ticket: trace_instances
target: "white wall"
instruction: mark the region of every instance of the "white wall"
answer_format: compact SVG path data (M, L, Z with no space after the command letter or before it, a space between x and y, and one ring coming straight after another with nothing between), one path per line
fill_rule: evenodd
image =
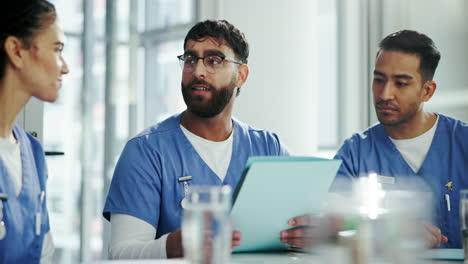
M339 103L340 111L339 118L341 137L342 141L355 133L364 130L370 124L368 120L369 104L369 75L370 71L368 63L369 57L369 51L368 47L369 37L368 31L370 28L367 15L369 7L365 1L359 0L340 0L338 3L339 14L338 15L338 36L338 67Z
M466 64L468 60L468 53L466 48L468 41L468 18L466 15L468 11L468 1L464 0L452 0L448 1L428 0L414 0L410 1L402 0L384 1L383 10L383 33L386 35L397 30L404 29L410 29L419 31L428 35L435 43L441 53L441 59L437 70L434 79L438 85L436 92L433 97L428 103L426 108L431 111L435 111L458 118L468 123L468 76L466 73Z
M219 18L228 20L244 32L250 44L250 54L249 59L250 73L248 81L242 89L236 104L234 113L235 117L256 127L263 128L278 133L282 140L294 154L311 155L317 150L318 118L317 100L318 90L318 76L317 29L316 25L317 5L317 0L294 0L290 1L278 0L206 0L201 2L201 19L210 18ZM216 14L210 14L203 6L209 6L211 11L216 6Z

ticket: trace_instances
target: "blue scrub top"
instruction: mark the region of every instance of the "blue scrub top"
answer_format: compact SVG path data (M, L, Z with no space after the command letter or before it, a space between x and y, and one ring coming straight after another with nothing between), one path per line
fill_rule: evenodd
M45 199L45 195L42 204L40 200L41 192L45 190L47 171L43 149L38 141L19 127L15 126L13 131L16 138L20 145L23 183L22 188L18 196L16 196L15 189L11 177L0 158L0 192L8 194L8 200L3 201L3 220L5 224L7 233L5 238L0 241L0 263L39 263L40 261L44 236L49 230L49 219ZM41 221L40 234L36 236L36 215L40 215Z
M395 177L395 184L383 184L384 188L393 189L399 189L422 190L416 184L423 182L432 191L434 206L433 211L434 215L433 224L440 228L443 235L447 236L449 241L440 247L447 248L462 248L459 209L459 198L460 190L468 188L468 125L458 120L439 114L439 119L435 134L425 160L417 173L412 170L388 136L383 126L379 124L373 126L361 133L355 134L342 145L335 158L343 161L332 187L332 191L344 191L350 186L349 181L360 176L366 176L370 173L377 173L378 175ZM445 194L450 196L452 210L448 210ZM449 190L445 185L452 180L454 189Z
M129 141L125 147L116 166L103 212L105 218L110 221L110 213L117 213L130 215L146 221L157 230L156 238L180 228L182 214L181 201L184 197L184 184L178 181L178 177L193 176L188 185L229 185L234 189L238 182L247 160L251 156L271 156L288 155L286 148L281 144L277 135L267 131L255 129L234 119L233 118L234 133L232 155L227 174L223 182L207 165L199 155L184 134L180 127L180 121L181 113L151 127Z

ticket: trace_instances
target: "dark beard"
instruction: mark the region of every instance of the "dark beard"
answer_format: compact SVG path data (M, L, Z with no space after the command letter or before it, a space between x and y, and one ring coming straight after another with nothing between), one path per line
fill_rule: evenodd
M230 101L233 95L235 88L234 84L234 80L226 86L219 89L215 89L210 85L200 80L195 80L185 86L181 82L181 88L184 100L186 104L188 109L194 114L199 117L206 118L211 118L221 113L225 108ZM204 84L208 86L212 95L211 100L205 104L199 104L203 97L198 96L194 96L190 94L193 84Z

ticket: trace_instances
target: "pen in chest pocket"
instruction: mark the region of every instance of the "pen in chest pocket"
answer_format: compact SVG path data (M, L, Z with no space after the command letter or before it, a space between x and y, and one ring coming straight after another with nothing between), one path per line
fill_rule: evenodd
M181 201L180 203L182 208L185 208L186 198L188 191L188 181L192 179L192 176L183 176L178 178L178 182L182 182L183 183L184 193L184 197Z
M36 213L35 224L35 232L38 237L41 233L41 216L42 206L44 202L45 196L45 192L43 191L41 191L39 195L39 205Z
M447 207L447 209L450 213L451 210L451 207L450 198L449 194L445 194L445 198Z
M3 220L3 203L7 201L8 199L8 195L4 193L0 193L0 240L3 240L5 237L7 232L6 229L5 223Z

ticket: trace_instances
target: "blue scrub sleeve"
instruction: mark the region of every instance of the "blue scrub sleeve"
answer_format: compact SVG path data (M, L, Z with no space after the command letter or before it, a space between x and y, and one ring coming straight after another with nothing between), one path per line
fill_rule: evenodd
M254 130L254 132L250 134L251 137L255 137L255 140L250 140L250 147L253 148L253 153L265 153L261 155L274 156L290 156L289 152L284 144L282 144L277 134L268 131L262 130Z
M351 191L353 179L359 176L354 173L354 169L353 160L359 158L356 157L357 153L352 153L352 140L346 140L335 156L334 159L342 160L342 163L330 188L329 192L349 192Z
M275 155L282 156L289 156L291 155L287 148L284 144L282 144L278 136L274 133L272 133L275 140L274 145L275 143L275 149L279 150L278 151Z
M161 164L158 153L150 148L145 141L145 137L139 137L131 140L127 143L116 166L104 209L103 216L110 221L110 213L117 213L131 215L147 222L157 229L160 215L161 193Z

